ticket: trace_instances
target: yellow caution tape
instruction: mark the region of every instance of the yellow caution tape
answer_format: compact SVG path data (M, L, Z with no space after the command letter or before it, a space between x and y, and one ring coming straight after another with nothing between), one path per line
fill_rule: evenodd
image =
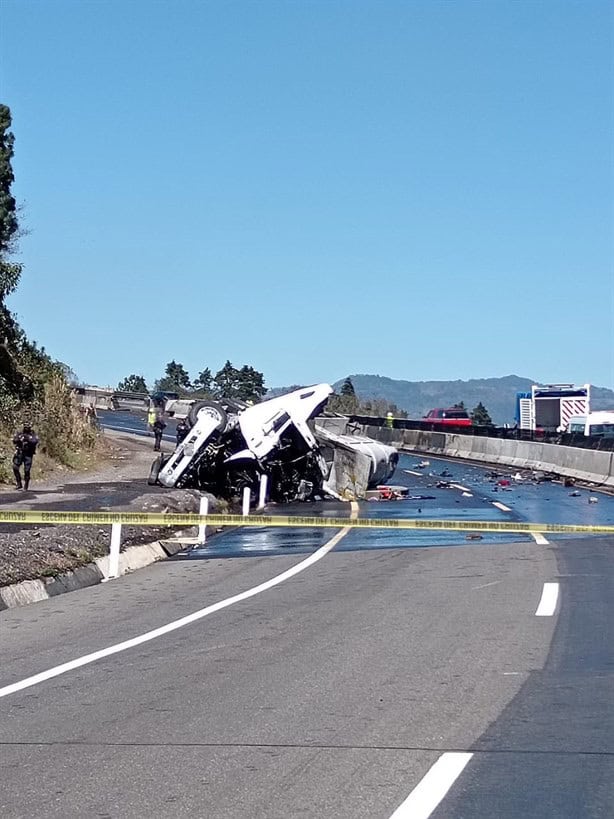
M477 532L481 531L522 533L533 532L537 533L604 534L614 534L614 525L580 525L541 523L529 523L506 521L442 520L395 518L391 519L373 518L361 518L267 515L220 515L212 514L204 516L196 514L104 512L37 511L16 510L12 511L0 511L0 524L48 524L109 525L115 523L138 526L196 526L200 524L215 526L342 528L374 528L406 530L455 530Z

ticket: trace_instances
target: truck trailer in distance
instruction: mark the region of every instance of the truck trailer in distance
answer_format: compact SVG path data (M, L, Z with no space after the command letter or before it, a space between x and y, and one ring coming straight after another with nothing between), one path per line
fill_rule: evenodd
M532 431L541 430L549 432L561 432L567 429L570 419L575 416L588 416L590 412L590 383L579 386L568 384L551 384L549 385L533 385L530 392L517 393L516 405L516 421L519 428Z

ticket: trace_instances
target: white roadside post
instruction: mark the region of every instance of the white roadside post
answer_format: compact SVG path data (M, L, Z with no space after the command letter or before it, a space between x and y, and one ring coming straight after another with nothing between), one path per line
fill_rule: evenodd
M268 477L266 474L262 474L260 479L259 492L258 504L257 509L260 510L264 509L266 503L266 499L268 486Z
M251 491L249 487L244 487L243 491L242 506L242 515L245 517L249 516L250 505Z
M206 523L201 523L198 527L198 545L205 545L206 541ZM204 516L208 515L209 501L206 496L200 499L199 515Z
M111 530L111 539L107 580L117 578L119 575L119 568L120 548L122 523L112 523Z

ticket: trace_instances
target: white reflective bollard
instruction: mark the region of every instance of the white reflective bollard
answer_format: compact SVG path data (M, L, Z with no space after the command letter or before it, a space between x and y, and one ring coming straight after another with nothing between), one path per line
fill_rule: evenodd
M113 523L111 527L111 540L109 558L109 564L107 580L119 577L119 566L120 548L122 523Z
M242 506L242 515L245 517L249 515L250 505L251 491L249 487L244 487L243 491Z
M258 504L257 509L259 510L264 509L266 504L266 500L268 485L268 475L262 475L260 479L259 492Z
M206 523L201 523L198 527L198 545L205 545L206 541ZM204 516L208 515L209 501L207 497L202 497L200 500L199 515Z

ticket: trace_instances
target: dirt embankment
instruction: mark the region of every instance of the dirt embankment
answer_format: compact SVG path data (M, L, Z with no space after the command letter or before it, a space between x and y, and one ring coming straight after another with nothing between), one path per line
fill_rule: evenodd
M59 468L42 480L34 481L28 493L9 488L0 489L0 509L10 510L26 509L64 511L99 511L198 512L200 493L190 490L165 491L160 487L147 486L147 478L153 457L152 440L111 432L105 432L103 453L87 471L77 472ZM25 580L52 577L87 564L109 552L110 526L93 526L0 524L0 587ZM159 528L130 526L122 530L122 548L171 536L174 532L166 527ZM210 511L221 508L212 497Z

